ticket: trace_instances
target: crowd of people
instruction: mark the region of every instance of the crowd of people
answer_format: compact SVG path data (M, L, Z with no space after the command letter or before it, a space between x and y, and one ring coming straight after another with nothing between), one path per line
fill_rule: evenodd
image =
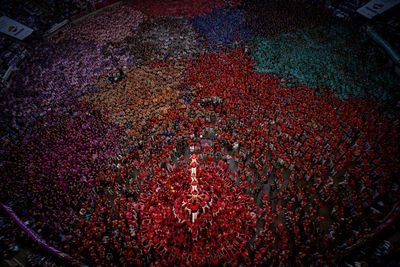
M84 255L88 263L113 265L148 264L175 265L179 264L216 265L226 262L249 265L286 263L321 264L332 262L382 223L398 200L398 187L391 186L398 171L398 134L396 124L392 125L379 112L379 108L369 101L356 99L343 102L327 90L319 97L312 88L303 87L282 87L278 78L252 71L252 60L238 49L233 51L202 55L193 63L186 66L186 79L181 82L189 88L184 107L172 107L161 116L154 115L148 121L146 138L126 156L122 157L96 178L95 198L82 204L80 221L72 235L73 245L66 245L65 249L78 257Z
M189 0L177 1L179 0L168 0L164 1L150 0L148 1L134 1L132 4L135 9L139 10L148 15L154 17L164 17L168 16L175 17L194 18L194 17L212 12L214 9L228 7L233 7L238 5L243 1L239 0L216 0L212 1L208 0L199 0L194 2Z
M267 1L253 0L243 2L243 7L246 12L246 21L250 29L259 36L270 37L278 34L291 32L301 28L312 28L317 26L326 25L335 20L334 19L325 8L323 1L316 2L310 1L295 1L297 0L287 1L271 0Z
M237 135L236 139L231 137L231 144L239 139L244 151L248 150L250 160L254 165L247 170L250 187L254 186L253 192L257 192L261 187L266 193L261 195L266 213L265 226L256 243L260 249L255 255L256 262L266 260L273 265L289 260L293 262L303 262L311 259L310 255L314 255L316 261L319 252L328 250L333 244L337 245L334 249L344 249L380 222L397 200L396 192L389 186L398 172L398 161L395 150L399 150L398 141L397 125L390 125L368 101L354 100L343 102L326 92L319 98L312 89L304 87L279 87L279 79L263 78L245 71L251 69L251 63L244 58L236 54L229 57L224 54L220 57L209 56L202 65L197 59L195 67L197 71L193 76L193 85L197 85L197 95L204 97L211 92L224 100L225 111L220 113L232 114L232 118L226 118L222 121L231 122L227 131ZM247 159L242 161L245 171ZM336 253L323 253L324 257ZM230 80L233 74L235 83ZM237 95L245 96L238 100ZM239 156L238 167L241 164Z
M17 212L20 217L33 229L42 235L49 237L49 243L54 245L63 240L68 233L68 227L76 218L80 199L89 194L94 184L94 177L98 172L109 164L109 159L116 156L119 151L121 130L105 121L100 114L87 114L82 107L66 118L56 115L47 117L45 122L38 123L35 130L31 133L25 135L19 144L10 144L4 153L8 158L3 160L1 170L4 177L1 184L2 196ZM24 179L15 179L15 177L24 177Z
M206 45L211 52L217 50L248 40L251 36L251 34L247 27L243 10L235 9L215 9L210 13L202 16L198 16L193 19L193 24L194 28L203 34L206 39Z
M168 8L153 1L139 1L132 5L116 6L64 30L37 48L30 63L23 70L26 74L15 82L14 89L1 96L0 104L13 133L2 139L0 170L4 177L0 183L1 201L11 207L28 226L51 245L84 264L114 266L149 265L160 266L183 265L292 265L297 264L317 266L334 263L360 243L374 236L376 228L387 224L398 204L399 146L398 120L385 118L382 107L368 98L343 97L332 84L303 85L307 80L294 81L286 68L270 71L280 59L268 60L278 47L265 45L286 35L263 39L267 36L321 24L323 18L308 16L302 21L290 18L300 11L291 11L281 4L277 7L271 1L271 9L283 9L287 13L272 12L271 17L289 16L274 25L274 31L265 35L252 28L247 18L249 5L238 11L235 1L200 1L196 4L168 0ZM371 92L349 69L348 61L332 59L333 64L348 66L347 71L334 68L327 74L312 70L310 75L328 75L341 86L353 83L366 92ZM328 38L317 45L320 51L333 42L324 31L317 38ZM252 45L247 42L248 26L256 36ZM328 47L325 55L340 57L340 52ZM305 44L315 44L312 33L305 36ZM376 72L377 83L387 75ZM394 247L385 244L381 254ZM232 18L240 18L241 23L235 25ZM313 68L324 64L317 60ZM308 69L301 69L305 76L309 74ZM289 33L298 37L300 31ZM7 245L13 249L14 240ZM302 46L295 42L287 45Z
M125 76L123 80L114 84L103 78L99 80L97 84L98 92L88 94L80 98L81 102L88 106L93 110L97 110L106 115L110 123L118 125L125 130L126 139L125 144L129 149L145 137L152 131L158 131L165 130L160 127L159 129L149 127L147 122L155 117L167 113L169 109L174 107L178 104L177 100L182 93L176 89L180 87L183 75L183 66L145 66L135 67L125 70Z
M115 6L108 7L102 16L91 15L82 22L78 22L74 25L73 30L62 31L61 34L52 37L52 42L57 42L61 40L73 40L93 42L100 45L114 42L117 43L126 38L126 36L132 35L145 18L144 14L127 5L113 5ZM114 23L110 34L110 25L103 21L108 21Z
M96 90L93 86L98 77L107 73L114 67L121 67L135 64L134 60L125 50L107 43L110 37L117 39L123 34L130 34L144 18L137 12L133 12L129 22L130 30L121 26L118 31L107 32L107 37L104 33L104 28L99 27L96 32L99 36L95 39L89 37L85 40L78 40L73 36L79 36L80 32L89 32L93 31L92 23L85 23L78 26L66 29L57 35L56 40L49 40L38 46L31 53L31 59L21 70L12 87L7 94L3 94L0 101L4 115L14 132L23 133L28 129L38 120L46 116L47 112L57 112L62 114L68 109L69 103L84 94ZM97 19L97 25L107 25L114 22L118 25L125 22L118 13L126 14L127 12L123 7L117 10L111 9ZM108 12L114 15L113 19L107 16ZM96 19L91 19L90 22Z
M333 25L309 29L300 29L289 34L285 33L271 38L258 38L254 40L254 57L257 61L256 66L257 71L286 76L289 81L288 85L303 84L319 89L331 88L343 99L354 97L370 98L382 103L392 100L397 94L398 79L387 64L387 58L379 56L380 51L374 50L373 45L366 35L358 29L332 24ZM377 71L381 74L376 76Z
M193 57L197 56L200 52L206 50L199 45L202 40L201 35L197 33L192 25L187 19L171 17L156 17L143 22L135 35L125 38L119 47L125 49L137 62L141 63L151 61L176 60Z

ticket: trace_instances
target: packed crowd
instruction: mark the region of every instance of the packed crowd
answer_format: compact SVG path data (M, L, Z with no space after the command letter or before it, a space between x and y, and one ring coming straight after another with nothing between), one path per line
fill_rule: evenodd
M210 13L202 16L198 16L193 19L193 26L206 37L206 44L211 51L213 51L224 48L230 45L241 42L246 41L251 35L246 25L244 11L237 9L215 9Z
M73 36L79 36L80 32L89 32L93 29L90 23L85 23L76 27L66 29L58 35L57 41L48 41L35 48L31 53L32 57L29 63L25 65L21 71L25 74L18 76L13 86L14 90L9 90L8 94L3 94L0 100L4 117L8 119L13 130L23 134L37 120L44 117L49 112L65 112L70 102L83 94L97 90L92 86L98 77L107 73L114 67L121 67L134 64L134 60L125 50L107 43L110 37L117 39L122 33L127 34L134 30L144 17L134 12L130 18L129 31L122 26L117 28L122 31L113 31L107 35L101 34L105 30L100 26L98 32L99 36L95 39L89 37L85 40L76 40ZM117 10L109 10L115 17L107 16L107 12L97 19L97 25L108 25L108 23L121 23L120 13L125 14L126 10L122 8Z
M77 216L76 210L79 205L79 199L90 193L94 183L94 176L102 169L107 166L110 158L115 157L119 150L119 143L120 130L112 125L106 123L99 114L85 112L84 108L79 108L68 116L51 115L47 116L46 121L38 124L32 132L25 135L19 144L9 145L8 150L3 152L7 157L2 163L1 170L4 177L1 184L2 198L7 199L7 203L16 209L23 220L29 221L29 226L38 232L50 238L50 242L58 242L64 239L69 225ZM24 179L15 179L15 177L24 177Z
M385 121L384 117L367 101L351 100L343 103L329 93L325 93L320 97L312 90L304 87L280 88L278 79L263 77L251 73L251 64L240 53L227 56L215 57L211 55L202 62L196 61L192 84L197 86L199 97L207 97L208 91L224 100L225 109L221 110L222 114L233 115L223 120L229 125L225 130L230 133L237 138L227 137L233 146L236 140L248 155L238 157L238 165L243 170L253 192L260 192L265 212L265 226L257 237L255 262L267 262L273 265L284 262L302 262L310 264L322 257L336 254L350 245L380 222L397 200L396 192L389 186L398 173L397 142L398 137L397 126ZM329 250L334 245L331 252L318 256L318 252ZM231 82L232 73L235 78L235 85ZM322 263L330 260L321 258ZM238 99L236 95L245 96Z
M322 17L306 15L304 20L291 19L299 12L271 1L272 9L286 10L270 13L276 17L287 16L266 33L258 32L246 17L255 4L237 10L235 1L204 1L195 2L168 1L168 7L153 1L137 1L133 4L111 8L63 31L36 49L32 60L24 70L26 74L15 82L15 89L1 96L0 105L15 134L2 139L0 170L4 177L0 184L0 201L10 206L30 228L47 240L48 244L67 253L84 264L115 266L142 265L244 265L316 265L331 264L359 243L374 236L375 229L386 224L398 202L399 148L398 121L386 118L381 108L373 100L343 97L340 92L352 86L363 92L371 92L370 87L378 88L380 82L395 82L376 68L376 83L363 84L359 74L337 49L351 44L315 28L308 34L303 30L292 32L294 38L284 35L266 39L256 37L248 46L249 27L253 34L267 36L322 24ZM286 46L304 50L309 45L322 53L310 70L290 66L291 60L280 63L276 53L285 58L285 52L274 45ZM329 84L312 83L304 77L320 76L321 57L336 67L326 69ZM303 74L293 81L293 68Z
M386 63L387 59L379 56L380 51L374 50L373 45L366 35L352 28L336 25L310 29L301 29L290 34L286 33L270 38L255 38L253 42L255 48L253 52L257 62L256 70L286 77L288 86L303 84L319 89L330 88L334 90L340 98L345 99L351 97L360 97L373 99L381 103L391 100L397 94L398 79ZM378 71L380 75L375 75Z
M238 49L230 52L212 53L197 58L194 64L187 66L184 85L188 87L188 98L183 108L172 108L161 116L155 116L148 121L148 127L156 125L165 130L148 132L145 140L97 177L96 198L84 203L81 210L80 222L75 231L73 244L64 247L77 257L84 254L89 263L113 265L148 264L175 265L179 264L216 265L226 262L249 265L286 263L319 264L331 262L383 222L397 201L398 187L389 186L398 172L398 127L389 123L369 101L363 100L342 101L328 91L318 96L313 89L305 87L282 87L278 78L256 73L252 70L252 60Z
M56 42L60 40L75 40L93 42L99 44L106 44L110 42L120 42L127 36L132 35L139 25L146 17L140 12L127 5L114 5L116 6L109 7L105 13L101 16L92 15L90 16L82 22L78 22L73 28L74 30L63 31L60 35L55 36L53 42ZM112 22L112 34L110 34L110 25L103 22L105 21Z
M115 66L129 64L129 57L124 52L117 49L111 49L94 46L93 44L70 40L62 43L48 45L38 48L30 63L24 66L24 70L25 76L19 76L12 87L19 90L10 90L10 94L2 95L1 99L1 103L4 113L12 115L9 122L15 131L22 133L38 120L46 116L47 113L56 112L62 113L69 109L68 104L77 97L88 92L95 90L93 84L98 76ZM43 54L50 56L43 58Z
M124 39L119 46L127 51L135 60L135 61L140 63L152 61L169 60L177 60L195 56L203 50L200 45L201 37L194 29L190 22L186 19L180 18L163 17L159 18L154 18L142 23L134 36L130 36Z
M142 66L133 68L125 71L125 76L123 80L117 83L111 83L106 79L103 78L98 81L97 87L100 91L83 96L80 100L94 110L98 110L105 114L111 123L118 125L125 130L126 141L125 144L129 149L136 143L144 138L154 131L159 132L162 128L149 127L147 122L160 115L167 113L178 104L176 101L182 93L177 89L181 86L181 82L183 75L183 66L161 66Z
M277 35L277 34L291 32L301 28L312 28L316 26L325 25L333 21L333 19L323 5L322 1L318 3L310 1L287 1L271 0L267 1L255 0L245 1L243 5L244 10L246 10L246 21L251 31L258 35L267 37Z
M209 13L213 10L218 8L229 7L234 7L242 2L239 0L216 0L212 1L208 0L199 0L194 2L189 0L168 0L164 1L151 0L147 1L134 1L132 4L135 9L139 10L148 15L154 17L162 17L166 16L192 18L196 16Z

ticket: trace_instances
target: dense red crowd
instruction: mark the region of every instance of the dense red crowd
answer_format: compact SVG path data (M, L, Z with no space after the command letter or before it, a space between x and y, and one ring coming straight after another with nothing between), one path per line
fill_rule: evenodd
M260 192L265 210L265 226L258 238L255 262L265 261L275 264L289 260L293 262L302 262L310 260L309 255L314 255L315 259L323 256L317 254L330 248L334 251L345 248L375 227L398 199L390 188L390 184L399 172L398 159L395 155L399 152L397 122L389 123L370 101L357 99L341 102L328 91L320 96L307 87L286 88L280 86L278 79L256 74L251 71L251 61L238 50L230 54L208 55L196 61L188 82L195 88L200 98L210 97L210 93L224 99L224 103L215 109L221 114L226 114L223 119L226 124L223 133L231 144L239 143L243 151L237 158L239 169L248 171L240 181L250 181L249 187L252 192ZM374 208L381 201L381 212ZM297 249L301 252L297 254L298 259L293 258ZM336 254L323 253L327 256Z
M389 186L395 174L399 172L397 124L390 124L371 102L358 99L342 102L329 92L319 95L307 87L282 88L280 79L252 72L252 61L240 50L240 49L204 55L194 61L186 70L187 93L190 97L185 109L172 109L162 117L154 117L147 123L174 125L161 133L157 131L128 156L115 163L113 167L98 176L95 199L84 204L81 211L82 216L73 238L76 245L67 245L66 249L76 255L83 255L96 264L121 265L151 263L158 265L217 265L227 261L233 265L284 264L302 263L306 265L328 263L380 224L397 199L396 191Z

